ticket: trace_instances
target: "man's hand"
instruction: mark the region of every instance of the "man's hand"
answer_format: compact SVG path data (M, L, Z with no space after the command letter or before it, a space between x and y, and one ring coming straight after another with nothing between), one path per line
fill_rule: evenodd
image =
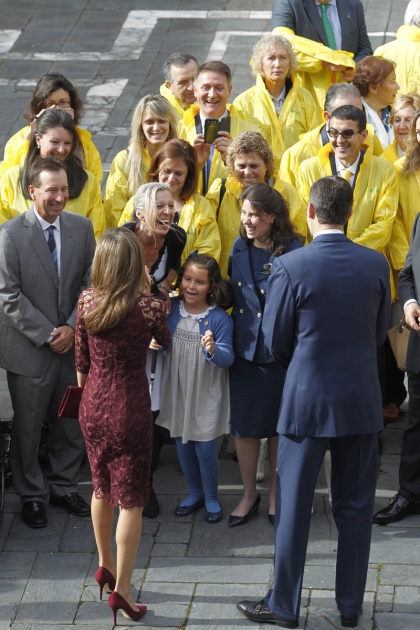
M55 352L59 354L64 354L69 351L72 347L74 343L74 338L75 334L74 330L71 326L66 324L55 329L51 334L53 338L49 344L51 349Z
M420 326L418 322L420 315L420 305L416 303L412 302L406 306L404 311L405 319L408 325L415 330L420 330Z
M215 147L220 153L223 161L225 162L226 158L227 151L229 147L233 140L229 132L225 131L219 131L218 136L213 143Z
M204 166L208 160L210 155L210 144L204 142L204 134L197 134L197 135L194 141L194 148L196 152L197 158L198 169L201 170Z

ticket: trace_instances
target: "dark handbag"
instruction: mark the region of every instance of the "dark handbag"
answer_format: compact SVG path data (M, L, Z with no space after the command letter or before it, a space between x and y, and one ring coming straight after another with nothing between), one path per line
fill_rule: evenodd
M76 386L68 386L64 395L58 411L58 416L71 418L78 419L79 413L79 409L81 398L84 388Z

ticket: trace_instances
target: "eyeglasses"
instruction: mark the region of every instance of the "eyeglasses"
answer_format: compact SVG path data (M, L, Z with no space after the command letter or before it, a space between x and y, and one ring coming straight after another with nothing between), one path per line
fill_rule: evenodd
M340 135L345 139L350 139L356 134L361 133L361 130L355 131L351 129L346 129L341 132L333 128L329 128L328 130L327 128L327 134L331 137L335 139L337 139Z
M71 101L68 99L61 99L61 100L57 102L53 101L47 101L45 105L46 108L51 108L49 107L57 106L60 108L67 108L71 107Z

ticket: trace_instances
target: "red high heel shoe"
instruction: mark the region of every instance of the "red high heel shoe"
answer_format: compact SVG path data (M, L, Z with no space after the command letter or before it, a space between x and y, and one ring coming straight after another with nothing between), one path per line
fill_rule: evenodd
M109 594L115 589L116 581L112 574L109 570L104 567L99 567L95 574L95 578L99 586L100 592L100 598L102 601L102 596L103 590L105 587L105 591Z
M147 607L145 605L141 605L137 606L137 611L134 610L129 604L120 594L115 591L113 591L108 598L108 602L112 610L114 619L114 625L117 625L116 616L117 611L120 610L125 617L130 619L134 621L137 621L141 619L147 611Z

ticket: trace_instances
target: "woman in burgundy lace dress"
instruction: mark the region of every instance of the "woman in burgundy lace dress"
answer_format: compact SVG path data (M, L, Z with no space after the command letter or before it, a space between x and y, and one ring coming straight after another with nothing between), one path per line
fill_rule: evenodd
M131 592L131 579L142 528L142 511L148 497L152 442L152 418L149 392L145 368L147 352L152 336L161 346L170 342L164 301L149 295L149 283L145 270L144 255L135 235L127 229L115 228L106 232L98 243L92 267L92 288L83 292L79 300L76 333L76 365L79 385L84 387L79 415L91 467L94 493L92 500L92 517L99 558L99 568L95 576L99 585L101 599L103 588L112 592L108 601L115 616L118 609L136 621L145 613L146 607L136 605ZM115 506L120 508L116 533L117 561L115 565L111 550L111 537Z

